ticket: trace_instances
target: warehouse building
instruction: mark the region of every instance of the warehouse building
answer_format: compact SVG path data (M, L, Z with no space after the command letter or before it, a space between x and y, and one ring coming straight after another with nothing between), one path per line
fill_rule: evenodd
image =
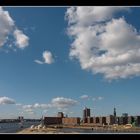
M62 124L62 118L60 117L44 117L44 125L49 125L58 124Z
M80 123L80 118L78 117L70 117L66 118L62 118L62 124L67 125L79 125Z

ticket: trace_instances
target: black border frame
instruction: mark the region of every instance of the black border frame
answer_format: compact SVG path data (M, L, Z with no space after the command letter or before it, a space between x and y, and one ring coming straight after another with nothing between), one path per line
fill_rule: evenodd
M113 1L107 0L69 0L0 0L0 5L3 6L28 6L26 7L35 6L73 6L140 6L140 1L136 0L111 0ZM123 138L121 139L128 138L133 139L138 136L139 138L140 134L8 134L4 133L6 134L0 134L1 140L3 136L6 139L13 139L15 140L17 138L18 140L21 139L25 139L23 140L30 139L34 139L32 140L38 139L40 140L45 138L49 139L48 138L60 140L65 139L71 139L71 140L75 139L79 139L80 136L83 139L88 139L86 140L93 139L106 139L110 138L111 140L115 138L118 139Z

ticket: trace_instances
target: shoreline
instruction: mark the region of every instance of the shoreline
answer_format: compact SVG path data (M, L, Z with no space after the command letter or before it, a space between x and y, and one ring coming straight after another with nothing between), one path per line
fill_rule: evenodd
M53 127L37 128L26 128L16 133L19 134L78 134L82 133L81 134L85 132L86 133L88 133L88 130L90 134L101 133L105 133L105 134L109 133L113 134L118 133L116 134L125 133L140 133L140 128L135 127L133 128L127 128L127 129L119 126L118 128L114 127L116 128L110 127L112 128L97 127L93 127L89 126L91 127L83 126L64 126L61 128L57 127ZM67 132L65 132L65 130L70 130Z

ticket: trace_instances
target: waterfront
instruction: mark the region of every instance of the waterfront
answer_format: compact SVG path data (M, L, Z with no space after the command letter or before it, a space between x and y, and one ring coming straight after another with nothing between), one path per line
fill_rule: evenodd
M87 135L87 133L91 134L94 133L92 134L99 133L140 133L140 131L132 130L133 129L127 130L121 130L117 131L114 129L101 129L103 128L98 129L94 128L95 129L89 128L66 128L68 127L60 128L49 128L49 127L45 129L39 129L41 130L36 129L32 130L29 128L33 125L37 126L37 125L41 123L39 122L24 122L23 128L21 128L19 123L0 123L0 133L12 133L27 134L27 133L32 134L32 133L36 134L40 133L41 134L49 134L47 133L54 134L69 133L78 134L82 134L86 133Z
M77 127L76 126L72 127L65 127L67 126L59 127L55 127L49 126L47 127L41 127L27 128L18 132L20 134L93 134L97 133L102 134L100 133L109 134L107 133L113 134L126 133L124 134L129 133L140 133L140 128L136 127L138 128L122 129L107 128L99 127L101 128L97 127L79 127L81 126Z
M0 123L0 133L17 133L17 132L22 130L26 128L28 128L32 125L37 125L41 122L24 122L23 126L21 129L21 124L20 124L16 122L12 123Z

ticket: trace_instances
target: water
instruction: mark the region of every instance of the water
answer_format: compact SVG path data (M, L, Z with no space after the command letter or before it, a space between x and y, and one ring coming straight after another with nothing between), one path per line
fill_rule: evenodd
M23 128L21 128L21 124L17 123L0 123L0 133L17 133L17 132L22 130L26 128L28 128L32 125L38 125L41 123L39 122L24 122L23 124ZM83 129L79 128L81 129L77 128L62 128L60 129L59 129L55 132L62 133L60 132L65 133L132 133L130 132L124 132L126 131L119 132L108 130L97 130L87 129L81 128ZM134 133L139 133L137 132L131 132Z
M109 131L105 130L107 131L103 130L94 130L90 129L78 128L63 128L58 131L58 132L71 133L110 133L110 131Z
M25 122L24 121L23 126L21 129L21 124L17 123L0 123L0 133L15 133L29 127L32 125L37 125L41 123L39 122Z
M140 133L140 132L136 131L125 131L121 130L123 131L108 130L103 130L99 129L101 130L97 130L93 129L95 130L90 129L78 128L63 128L57 131L58 132L71 133L91 133L89 134L96 133Z

